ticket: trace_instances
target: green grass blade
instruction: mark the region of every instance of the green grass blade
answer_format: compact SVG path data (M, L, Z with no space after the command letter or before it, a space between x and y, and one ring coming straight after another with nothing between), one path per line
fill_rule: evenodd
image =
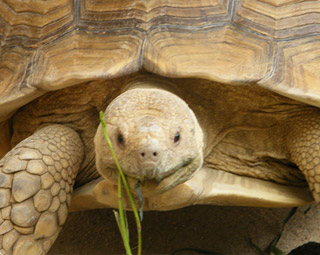
M122 194L122 185L120 175L118 177L118 202L119 214L120 230L122 237L125 248L126 246L126 251L127 255L132 255L129 242L129 235L128 226L125 214L125 211L123 207Z
M275 246L274 246L272 247L271 248L271 254L274 255L286 255L286 253L285 253L281 250Z
M284 228L287 223L296 212L297 211L297 207L293 207L295 208L292 208L284 220L283 220L280 231L273 241L270 243L269 250L273 247L275 247L278 243L283 233L284 229Z
M312 207L310 206L312 205L308 205L308 206L304 212L305 215L309 212Z
M126 231L121 222L119 214L116 210L113 210L114 214L118 227L120 231L120 232L123 242L126 253L126 255L132 255L131 248L130 250L130 245L128 240Z
M138 255L141 255L142 249L142 241L141 228L141 224L138 212L135 205L130 189L125 176L122 170L117 158L110 139L107 133L106 126L106 124L103 118L104 114L103 112L100 112L100 121L101 123L104 136L110 148L113 157L121 178L118 178L118 193L120 188L121 189L122 185L119 185L122 181L127 194L131 205L136 223L138 239ZM122 201L121 204L119 201L119 206L123 209ZM121 222L121 213L120 215L120 224ZM125 227L125 223L123 223L124 228ZM119 210L121 212L120 207ZM121 190L120 193L121 195Z

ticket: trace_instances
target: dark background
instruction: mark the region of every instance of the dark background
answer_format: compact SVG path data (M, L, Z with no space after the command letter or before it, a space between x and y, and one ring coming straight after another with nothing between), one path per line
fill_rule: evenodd
M177 210L164 212L144 212L144 219L142 223L143 254L171 254L178 249L187 248L195 248L219 252L229 255L242 254L249 255L256 253L247 240L250 235L254 242L263 248L274 238L280 229L282 222L291 209L280 209L236 207L202 206L193 206ZM71 213L63 230L56 241L49 254L53 255L62 254L74 255L85 254L95 255L124 254L124 250L119 232L111 209L97 210ZM308 213L304 215L305 208L300 208L294 217L290 220L278 246L287 252L308 241L320 241L320 211L315 204ZM132 247L136 245L135 225L133 216L130 212L129 222ZM199 254L191 251L176 254ZM136 255L136 250L132 253Z

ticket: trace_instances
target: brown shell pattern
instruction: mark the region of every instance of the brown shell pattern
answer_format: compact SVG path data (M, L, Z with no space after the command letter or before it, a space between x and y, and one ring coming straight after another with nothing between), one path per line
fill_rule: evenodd
M107 79L135 72L143 68L151 72L170 77L200 77L226 83L248 83L254 82L288 96L320 107L320 73L317 69L320 63L320 1L282 0L197 0L190 1L180 0L116 0L112 1L94 0L57 0L53 1L31 0L2 0L0 7L0 121L5 119L9 113L48 90L54 90L89 80L100 79Z

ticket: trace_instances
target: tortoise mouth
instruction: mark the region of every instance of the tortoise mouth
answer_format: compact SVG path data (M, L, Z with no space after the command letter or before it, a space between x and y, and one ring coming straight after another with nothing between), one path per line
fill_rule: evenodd
M197 157L193 158L189 158L183 161L174 167L166 171L165 171L163 175L159 175L158 178L146 179L140 180L139 178L128 175L126 175L127 181L132 192L137 194L136 187L137 183L138 183L144 196L158 195L188 180L199 170L202 165L203 161L202 155L198 155ZM117 169L113 168L110 171L110 180L113 184L117 184L119 174Z
M144 180L143 182L136 178L128 176L127 179L130 187L135 193L135 185L140 182L140 187L142 192L144 196L148 196L158 195L192 178L201 167L203 162L202 156L200 155L195 158L190 158L185 160L179 164L167 171L165 175L159 180L155 179Z
M141 179L128 175L127 176L137 180L139 181L141 185L143 185L148 182L153 182L157 184L158 185L161 181L170 176L180 169L184 168L191 164L194 159L190 158L188 158L179 164L166 171L160 171L162 170L158 167L155 169L157 173L158 174L154 175L150 178L145 177L142 179Z

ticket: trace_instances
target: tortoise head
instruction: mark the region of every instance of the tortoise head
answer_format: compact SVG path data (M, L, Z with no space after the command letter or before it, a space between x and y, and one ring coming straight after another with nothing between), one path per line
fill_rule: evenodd
M104 116L107 126L107 131L122 169L127 177L131 187L139 181L142 185L142 190L144 195L149 194L160 193L189 179L201 166L203 162L203 133L193 112L183 100L171 92L157 88L134 88L125 92L113 100L106 109ZM112 182L116 182L118 174L114 160L109 147L106 142L100 125L97 131L95 138L96 165L99 172L104 178Z

